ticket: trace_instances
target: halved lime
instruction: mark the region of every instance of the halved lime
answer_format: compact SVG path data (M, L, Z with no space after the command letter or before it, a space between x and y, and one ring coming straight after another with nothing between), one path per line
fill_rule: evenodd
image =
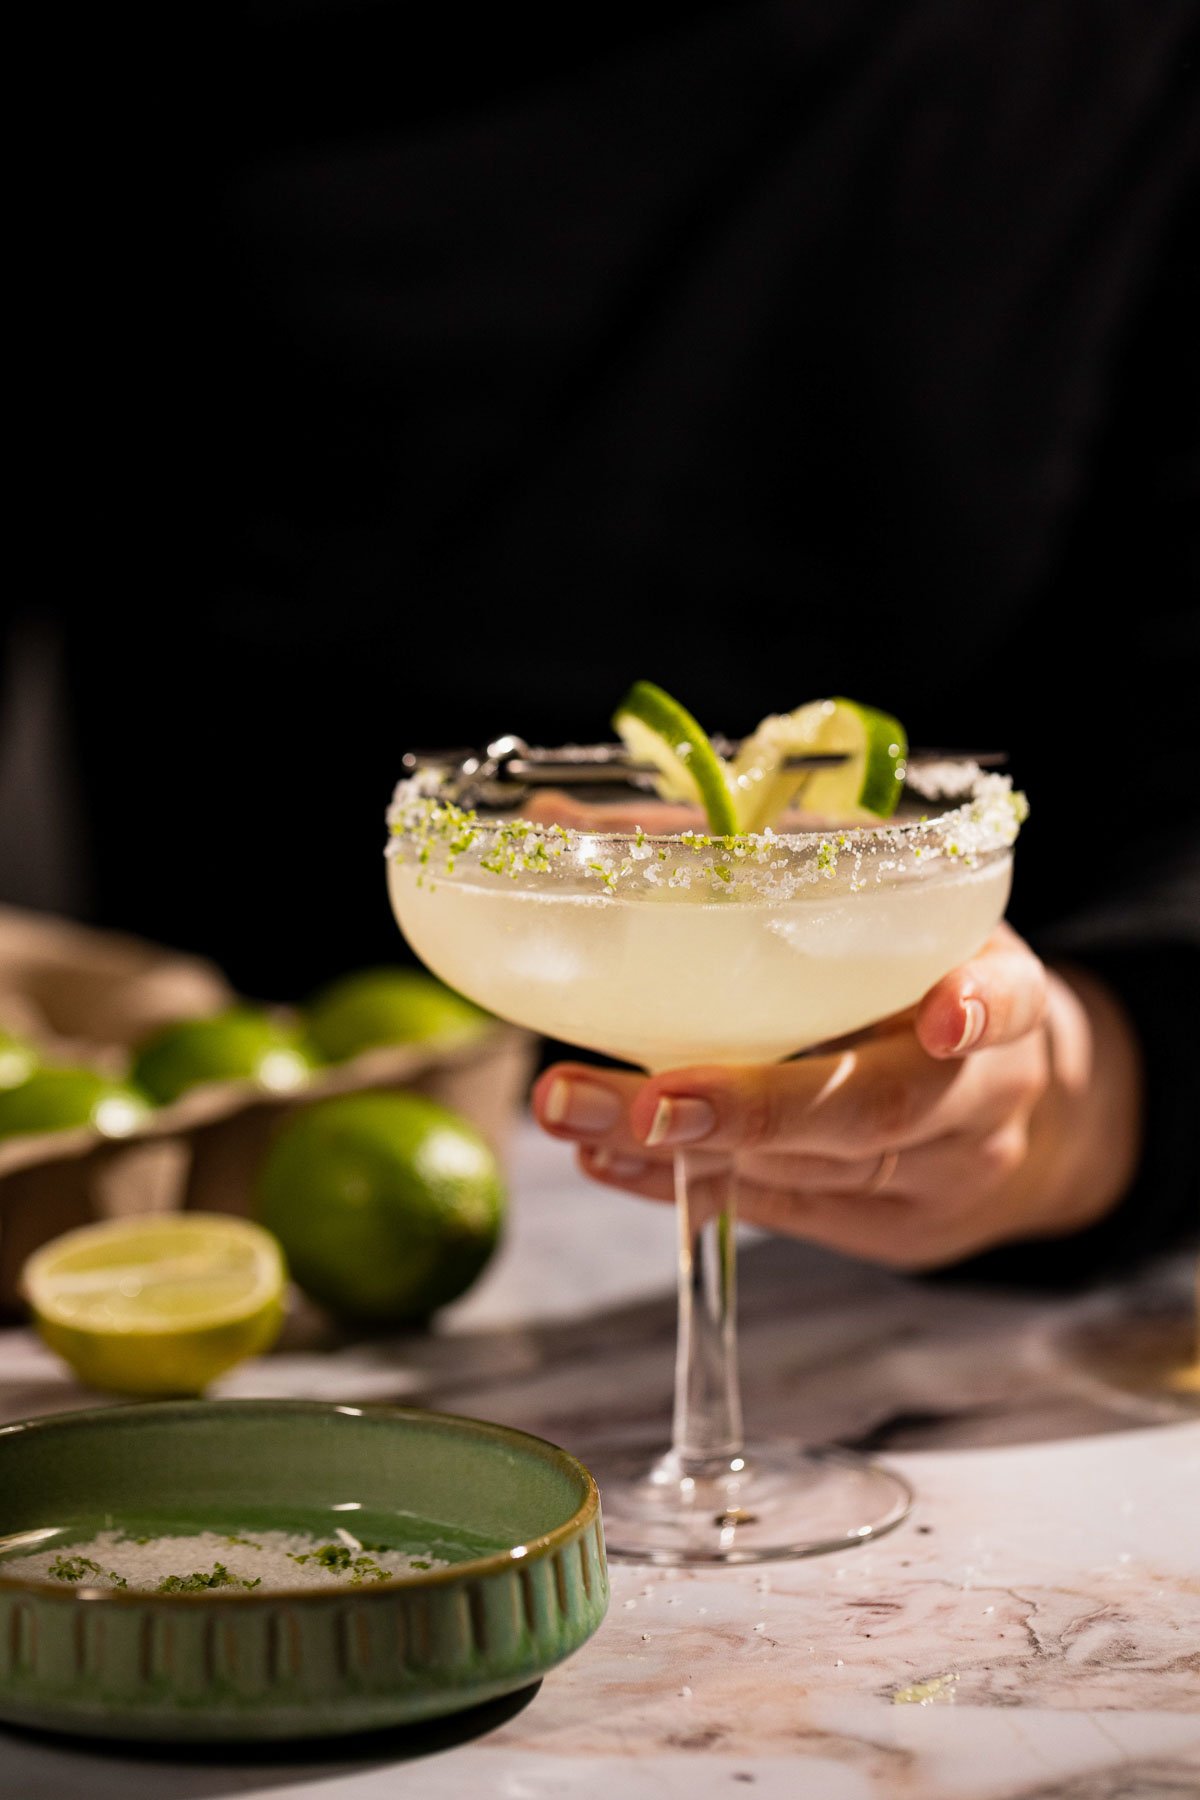
M703 806L712 832L722 836L739 830L725 764L696 720L674 699L652 683L640 681L633 685L613 716L612 723L634 762L650 764L659 771L657 785L662 799L689 802Z
M223 1215L194 1213L113 1220L71 1231L37 1250L23 1268L23 1286L41 1336L88 1385L104 1390L139 1395L197 1394L227 1368L270 1347L283 1319L286 1270L277 1240L261 1226Z
M743 743L733 763L731 781L739 830L759 832L776 823L788 806L801 804L806 812L843 823L868 822L892 814L903 788L908 743L903 728L894 717L843 697L811 702L786 715L769 715ZM787 769L786 760L793 755L845 752L846 762L807 772Z

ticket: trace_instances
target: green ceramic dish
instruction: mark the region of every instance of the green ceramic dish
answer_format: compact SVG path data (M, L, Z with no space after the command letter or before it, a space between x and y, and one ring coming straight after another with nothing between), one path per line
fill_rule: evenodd
M124 1406L0 1427L0 1719L23 1725L106 1736L185 1740L289 1738L357 1731L442 1715L520 1689L572 1653L598 1628L607 1607L608 1585L597 1489L583 1465L549 1443L496 1425L416 1410L279 1401L232 1401ZM79 1544L107 1525L148 1533L303 1529L325 1538L347 1522L356 1533L402 1549L429 1543L450 1567L341 1590L161 1594L62 1588L20 1576L21 1534L57 1530L37 1547Z

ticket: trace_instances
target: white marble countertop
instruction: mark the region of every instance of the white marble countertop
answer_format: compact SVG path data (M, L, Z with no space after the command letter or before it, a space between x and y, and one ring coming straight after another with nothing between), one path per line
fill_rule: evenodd
M1200 1793L1200 1395L1170 1389L1162 1375L1189 1354L1192 1270L1178 1263L1147 1271L1123 1286L1068 1298L910 1282L793 1245L748 1242L742 1257L743 1370L751 1429L874 1447L911 1479L918 1497L911 1520L879 1543L806 1563L695 1573L613 1566L613 1608L597 1637L530 1695L457 1723L291 1752L148 1755L0 1731L2 1800L217 1800L224 1796L359 1800L710 1800L742 1793L783 1800L1194 1800ZM281 1352L234 1372L221 1392L418 1401L521 1425L575 1447L613 1424L666 1429L671 1371L673 1222L669 1213L586 1185L564 1150L527 1128L516 1143L512 1226L503 1255L433 1337L335 1344L298 1318ZM27 1332L0 1332L0 1420L92 1403Z

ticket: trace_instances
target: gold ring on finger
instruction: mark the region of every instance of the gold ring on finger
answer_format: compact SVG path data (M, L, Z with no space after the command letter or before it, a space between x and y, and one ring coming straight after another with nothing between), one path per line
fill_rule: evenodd
M865 1194L875 1194L886 1188L893 1178L899 1162L899 1153L893 1149L882 1152L877 1166L861 1190Z

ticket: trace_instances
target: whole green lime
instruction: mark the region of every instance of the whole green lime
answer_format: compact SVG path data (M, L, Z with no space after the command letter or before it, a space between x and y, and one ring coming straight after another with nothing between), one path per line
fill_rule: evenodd
M280 1132L259 1175L257 1217L279 1238L295 1280L307 1294L343 1318L363 1323L396 1325L421 1321L465 1291L486 1265L499 1239L506 1197L498 1165L487 1143L462 1116L413 1093L372 1091L322 1100L294 1116Z
M0 1092L0 1138L77 1128L87 1126L113 1137L126 1136L150 1114L146 1099L134 1089L85 1068L45 1067L36 1070L24 1083Z
M271 1092L289 1092L304 1084L312 1067L299 1033L258 1008L236 1007L214 1015L183 1020L158 1029L138 1050L131 1072L133 1080L160 1104L167 1104L195 1086L219 1081L248 1080Z
M0 1091L23 1084L37 1068L40 1060L37 1051L23 1039L0 1028Z
M309 1038L318 1055L328 1062L339 1062L378 1046L463 1038L477 1034L488 1022L490 1016L438 981L422 972L397 968L382 968L351 974L323 989L305 1009Z

